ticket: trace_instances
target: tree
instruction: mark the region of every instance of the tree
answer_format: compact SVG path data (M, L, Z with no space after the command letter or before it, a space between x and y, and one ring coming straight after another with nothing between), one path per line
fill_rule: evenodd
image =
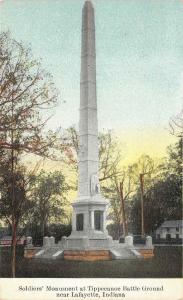
M0 56L0 82L1 86L0 95L0 149L5 149L19 152L24 151L44 155L48 152L48 141L43 138L44 129L47 119L43 121L40 113L40 109L48 109L56 103L57 99L57 93L53 84L51 75L42 69L40 64L37 60L33 59L30 48L26 48L20 43L11 38L9 33L2 33L0 36L1 51ZM49 145L52 145L51 133L49 133Z
M110 199L110 203L111 209L110 217L118 224L119 232L120 236L122 232L126 236L129 230L128 225L130 218L131 200L138 190L139 188L140 192L139 195L141 200L141 204L139 208L141 216L141 232L144 236L144 190L150 185L151 181L152 175L154 175L155 169L154 162L149 156L144 154L138 159L137 163L132 164L127 167L118 167L118 172L114 169L112 172L113 176L109 179L111 180L104 182L108 184L108 186L103 188L106 197ZM146 175L146 180L143 179Z
M171 118L170 117L169 126L169 130L171 134L179 138L183 138L183 110L181 110L181 112L175 116Z
M148 176L150 180L152 173L154 169L154 163L152 159L147 155L142 155L139 159L138 163L139 175L140 184L141 198L141 236L143 236L145 235L144 220L144 177L147 176Z
M35 60L32 56L30 48L26 48L20 43L11 38L10 34L6 32L0 34L0 116L0 146L1 160L7 160L7 155L11 168L11 194L10 194L12 205L11 204L12 211L11 215L12 223L16 223L16 189L16 172L19 159L23 153L32 153L48 157L49 149L54 143L56 136L49 132L46 139L45 126L48 118L43 120L40 109L47 109L55 105L57 98L57 93L53 84L51 75L43 70L39 61ZM15 277L15 265L16 243L16 226L12 226L12 276Z
M32 193L32 197L34 204L34 206L30 212L30 217L31 223L35 224L39 227L41 232L41 236L44 237L46 233L47 227L50 222L60 222L65 217L66 219L65 207L68 203L66 196L67 190L68 192L69 187L65 181L65 178L61 172L57 171L51 173L47 173L43 170L35 177L35 181L33 183Z
M146 190L144 194L144 224L146 233L151 233L165 220L173 220L182 218L182 198L181 194L182 186L182 178L181 169L182 159L182 143L180 139L175 145L171 145L168 149L168 155L164 163L159 165L158 170L150 184L150 183L146 186ZM140 229L140 221L141 217L139 211L140 213L140 191L139 189L135 195L134 195L132 203L131 216L131 222L135 225L134 228L138 233Z
M156 171L155 163L152 158L148 155L144 154L142 154L139 158L137 162L133 164L134 179L135 178L137 179L133 180L136 182L136 189L137 191L139 186L138 196L140 196L140 205L141 225L141 235L144 236L145 234L144 214L144 195L145 191L151 184L152 178L154 175Z
M182 138L179 138L177 142L173 145L171 145L167 148L168 156L163 168L163 165L162 168L164 170L163 175L167 177L172 175L173 174L179 178L180 181L182 177L182 169L183 165L182 158L182 150L183 146L182 142Z
M108 132L99 134L99 158L100 166L99 170L100 176L100 182L110 179L119 175L122 173L119 166L121 159L121 152L119 148L119 143L116 137L112 132L110 129Z
M1 188L0 209L0 217L5 220L8 225L10 226L12 234L12 241L13 245L12 254L13 252L12 261L12 275L15 275L15 254L17 238L17 231L19 227L22 223L24 218L33 205L33 203L28 196L29 184L26 174L26 168L19 164L15 168L13 174L12 171L11 166L8 161L1 163L0 172L0 184ZM12 198L12 180L13 182L13 192L14 194Z
M110 199L110 208L111 208L109 217L111 218L118 227L118 236L124 235L124 236L128 235L128 228L129 214L130 202L129 200L136 190L135 179L135 175L133 167L131 165L127 167L123 167L120 173L113 171L114 175L116 172L116 175L111 178L110 177L108 181L107 179L104 187L103 185L103 190L106 197Z
M121 159L121 154L119 148L119 143L112 131L107 131L109 132L99 134L99 178L100 182L104 181L111 178L117 174L120 174L119 168L119 164ZM64 131L61 137L62 144L61 142L61 148L65 153L67 158L66 163L69 163L72 168L77 172L77 157L79 149L79 140L78 133L75 127L73 126Z

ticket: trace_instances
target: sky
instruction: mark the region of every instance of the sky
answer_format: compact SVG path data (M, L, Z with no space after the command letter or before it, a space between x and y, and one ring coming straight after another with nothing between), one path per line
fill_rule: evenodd
M180 112L182 104L183 86L183 0L92 0L95 9L96 25L97 82L98 118L100 130L114 129L131 154L145 152L150 154L159 155L163 154L167 145L173 141L173 137L168 132L168 123L170 118ZM31 45L33 54L37 57L42 59L43 66L53 74L55 83L60 92L59 104L49 125L51 129L59 126L66 127L78 123L79 115L79 92L81 33L81 13L84 0L0 0L0 22L1 30L9 29L17 40L21 40L26 45Z

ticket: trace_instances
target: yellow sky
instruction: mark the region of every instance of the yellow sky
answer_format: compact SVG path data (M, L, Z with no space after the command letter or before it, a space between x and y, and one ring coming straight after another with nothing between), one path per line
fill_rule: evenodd
M119 133L121 144L122 149L124 149L124 155L123 153L124 158L123 163L126 165L130 164L136 161L141 154L147 154L153 158L155 159L159 159L165 156L166 154L166 148L171 144L172 144L176 143L177 139L176 137L171 135L168 130L169 129L158 129L156 130L152 128L145 128L147 129L137 130L133 130L124 131Z

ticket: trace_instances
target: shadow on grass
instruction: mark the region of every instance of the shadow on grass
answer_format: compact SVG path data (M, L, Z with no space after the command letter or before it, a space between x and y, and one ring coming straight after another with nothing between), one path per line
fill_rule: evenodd
M91 262L64 261L60 259L55 260L45 259L25 259L23 256L23 249L18 249L17 254L17 262L16 277L43 278L162 278L178 278L182 277L182 247L170 247L166 246L164 247L155 247L155 257L150 259L122 260ZM1 250L0 269L0 277L10 277L10 248L4 248Z

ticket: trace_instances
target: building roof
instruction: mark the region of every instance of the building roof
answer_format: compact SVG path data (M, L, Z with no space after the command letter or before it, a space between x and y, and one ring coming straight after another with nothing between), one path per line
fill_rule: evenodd
M166 220L168 221L164 221L161 225L160 227L183 227L183 220Z

